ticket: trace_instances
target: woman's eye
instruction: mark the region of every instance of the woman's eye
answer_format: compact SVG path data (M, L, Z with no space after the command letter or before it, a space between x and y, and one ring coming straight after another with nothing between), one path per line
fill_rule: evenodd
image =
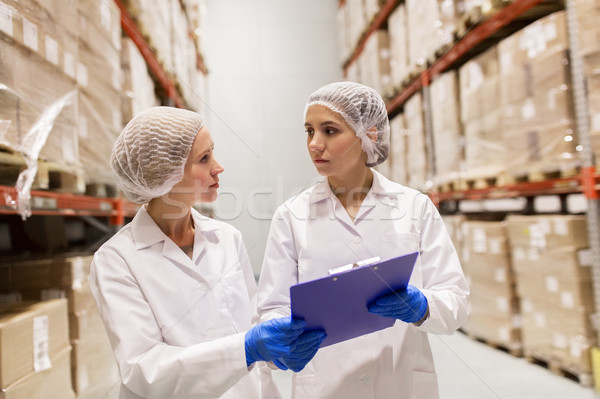
M325 133L329 135L333 134L337 132L337 130L332 128L326 128L325 131Z
M314 130L312 129L305 129L305 131L308 135L312 135L314 134Z
M203 156L200 160L200 162L206 162L208 160L209 156L209 154L207 154Z

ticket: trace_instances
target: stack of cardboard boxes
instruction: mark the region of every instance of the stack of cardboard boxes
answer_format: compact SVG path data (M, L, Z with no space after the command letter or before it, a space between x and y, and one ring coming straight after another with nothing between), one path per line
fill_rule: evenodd
M425 131L425 124L423 112L423 102L421 93L417 93L406 102L404 109L404 115L406 126L406 151L404 156L407 167L407 185L413 188L426 190L428 188L429 168L427 160L427 151Z
M464 221L463 226L464 241L461 253L463 269L470 287L469 308L470 312L468 322L462 327L469 333L492 344L497 345L519 354L522 348L521 337L521 325L519 313L519 299L516 292L515 279L510 260L510 255L505 222Z
M68 381L79 398L90 398L99 391L106 393L111 392L118 385L119 379L116 364L106 332L104 328L91 293L88 278L91 261L91 256L74 256L34 261L13 262L0 265L0 274L2 282L0 289L4 296L19 300L36 301L58 298L66 298L65 307L65 338L70 350L72 376ZM0 353L3 362L5 353Z
M505 170L506 150L502 137L500 126L501 115L499 109L499 67L496 47L492 47L480 55L465 63L459 70L459 85L461 123L464 127L465 151L465 177L472 179L494 176Z
M566 18L564 12L557 12L537 21L499 43L498 52L500 63L500 104L502 108L501 129L506 149L512 155L507 160L507 170L514 176L525 175L540 172L571 171L578 165L577 142L573 129L572 95L566 31Z
M464 138L459 116L460 112L460 106L458 94L458 80L456 71L450 71L437 77L430 86L431 98L431 112L434 149L435 171L434 184L438 185L461 178L464 173Z
M596 344L596 334L592 327L590 316L595 313L591 277L591 258L585 216L555 215L538 216L508 216L508 229L511 246L512 262L516 276L518 293L521 299L523 342L526 355L544 360L576 373L591 373L590 348Z
M402 114L397 114L390 122L390 151L388 159L386 162L390 162L388 177L393 181L402 184L407 184L408 177L407 170L406 150L407 142L407 130L404 115Z
M75 398L71 383L71 347L69 341L69 332L67 310L67 301L63 298L36 303L28 302L0 305L0 399L15 399L26 398L30 399L55 398L68 399Z

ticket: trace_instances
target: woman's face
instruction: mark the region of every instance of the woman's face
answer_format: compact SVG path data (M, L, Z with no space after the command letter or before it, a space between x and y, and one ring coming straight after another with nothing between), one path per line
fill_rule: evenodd
M213 153L214 145L207 127L203 127L199 131L194 141L184 169L184 176L181 182L175 185L171 191L172 194L193 197L193 202L212 202L216 200L218 193L219 184L218 183L219 179L218 175L224 171L224 170L216 160Z
M340 177L351 173L358 168L366 168L367 154L361 149L361 141L346 123L341 115L322 105L313 105L308 108L305 121L305 128L307 135L307 143L310 156L318 171L321 175L329 177Z

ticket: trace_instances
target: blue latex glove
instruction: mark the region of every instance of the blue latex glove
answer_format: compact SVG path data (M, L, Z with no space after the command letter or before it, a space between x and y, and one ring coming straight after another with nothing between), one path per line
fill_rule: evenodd
M323 330L314 330L301 334L299 338L298 338L296 347L288 354L284 355L278 359L274 359L273 361L280 369L285 370L290 369L295 372L301 371L306 365L316 354L321 344L327 336Z
M266 321L258 324L249 330L245 336L245 345L247 366L257 361L270 361L278 358L288 353L296 347L297 340L306 325L305 321L289 317L285 317Z
M407 289L398 291L379 298L372 304L368 308L369 312L386 317L396 318L408 323L412 323L417 322L423 318L426 313L428 306L427 300L423 293L417 288L409 284Z

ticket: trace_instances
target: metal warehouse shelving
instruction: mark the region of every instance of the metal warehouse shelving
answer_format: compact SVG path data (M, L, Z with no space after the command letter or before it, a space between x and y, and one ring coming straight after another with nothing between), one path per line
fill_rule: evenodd
M471 189L443 192L433 191L429 194L437 206L446 201L475 200L521 197L534 197L542 195L557 194L583 193L587 201L587 220L591 251L593 256L592 267L595 303L597 312L600 311L600 212L599 208L600 174L596 170L589 132L589 114L582 61L579 52L578 25L575 0L555 1L533 0L514 0L471 29L447 51L432 63L387 103L388 113L391 117L400 112L405 102L418 91L423 90L425 130L426 138L430 144L433 136L431 129L431 110L429 98L429 87L432 80L444 72L457 67L509 35L537 19L564 8L566 12L571 74L574 104L576 133L583 147L581 173L577 176L489 187L481 189ZM383 5L379 14L367 29L348 61L343 66L345 75L349 66L358 58L369 36L378 29L384 26L390 14L401 1L388 1ZM600 334L600 312L592 315L594 323ZM431 151L429 151L430 165L434 165Z
M32 190L31 195L31 215L56 215L82 217L88 218L95 217L108 218L110 227L122 226L127 218L133 218L140 206L120 198L105 198L50 191ZM121 25L123 30L134 42L141 53L158 84L175 107L185 107L185 102L178 91L175 83L162 66L154 52L146 42L137 24L121 0L114 0L120 11ZM4 186L0 185L0 215L19 214L12 204L7 203L8 196L16 199L17 193L16 187ZM197 52L197 68L206 74L207 70L205 66L201 55ZM100 228L100 224L95 224Z

